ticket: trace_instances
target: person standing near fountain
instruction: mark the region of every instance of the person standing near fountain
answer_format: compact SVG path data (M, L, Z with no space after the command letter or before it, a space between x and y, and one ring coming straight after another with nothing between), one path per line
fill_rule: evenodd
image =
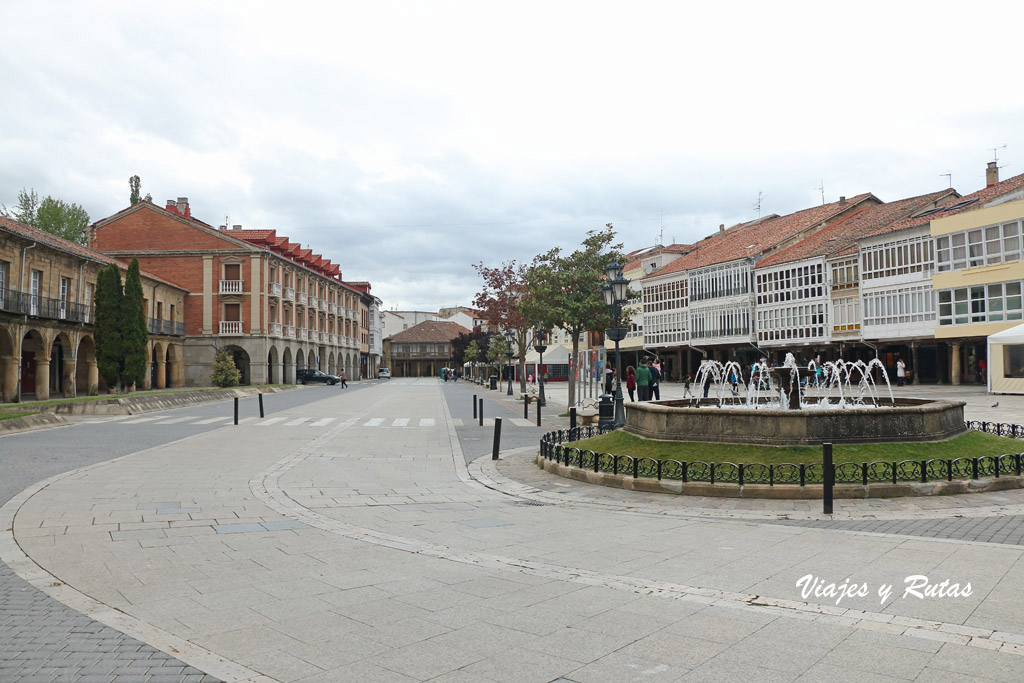
M898 358L896 365L897 387L903 387L905 382L906 374L906 366L902 358Z
M635 394L637 386L635 374L635 368L632 366L628 366L626 372L626 383L631 402L635 402Z
M646 359L641 359L640 366L636 372L636 380L638 396L641 402L650 400L650 391L651 373L647 365Z
M649 369L651 375L649 400L660 400L660 391L661 373L659 364L656 359L650 366Z

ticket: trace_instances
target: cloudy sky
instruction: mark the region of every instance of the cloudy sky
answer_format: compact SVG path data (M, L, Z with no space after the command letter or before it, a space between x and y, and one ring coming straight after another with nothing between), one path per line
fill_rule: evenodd
M0 201L10 206L22 187L83 205L95 221L128 206L128 177L137 173L156 203L186 195L196 217L214 225L229 222L275 230L341 263L346 280L369 280L387 308L428 310L471 301L480 284L471 263L525 260L556 245L571 249L591 229L612 221L628 250L663 241L694 242L725 224L754 218L759 193L762 213L785 213L869 190L885 201L941 189L950 184L964 194L984 186L984 167L997 153L1003 178L1024 173L1024 88L1019 87L1023 3L867 2L696 3L682 2L324 2L72 2L5 0L0 4Z

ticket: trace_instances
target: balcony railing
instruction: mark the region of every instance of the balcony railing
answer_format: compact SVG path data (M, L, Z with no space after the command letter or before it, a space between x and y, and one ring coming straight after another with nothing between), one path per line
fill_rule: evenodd
M0 294L0 311L42 318L86 323L91 322L91 311L89 306L32 294L11 289L1 289Z
M281 323L271 322L269 325L269 334L276 336L282 336L282 327Z
M283 299L290 301L295 301L295 290L291 287L283 287L284 295Z
M288 338L296 338L296 328L291 325L284 325L284 336Z
M307 337L307 328L297 328L297 339L301 340L305 340Z
M318 307L318 298L313 295L308 295L308 306L314 309Z
M296 292L296 302L299 304L305 304L307 300L307 296L305 292Z
M337 314L338 310L338 307L336 303L330 302L328 308L328 312L331 314Z
M219 285L219 294L240 294L243 290L243 281L239 280L220 280Z
M147 322L148 332L151 334L157 334L171 336L185 336L185 322L165 320L153 318L148 318Z
M271 296L279 297L280 298L282 294L282 285L276 282L272 282L269 286L269 292Z
M243 334L243 325L242 321L220 321L219 326L219 335L239 335Z
M329 337L329 343L333 345L337 345L338 341L338 337L337 334L330 334Z
M320 311L322 311L326 312L328 309L328 303L326 300L320 299L318 307Z

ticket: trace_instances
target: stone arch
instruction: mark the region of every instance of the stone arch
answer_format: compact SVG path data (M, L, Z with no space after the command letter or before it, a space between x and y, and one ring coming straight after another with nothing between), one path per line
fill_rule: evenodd
M31 394L37 400L45 400L49 398L49 355L50 347L41 331L34 329L29 329L23 336L21 346L21 363L20 386L22 395Z
M305 355L303 349L299 348L296 352L296 361L295 365L297 370L306 368L305 360Z
M332 350L328 355L328 374L338 374L337 369L335 365L335 358L334 353Z
M282 382L285 384L292 384L295 380L294 366L292 352L290 348L286 347L283 352L282 357L283 372L282 373Z
M167 387L180 387L184 386L184 367L182 363L182 353L180 344L168 343L166 349L164 357L165 367L165 379Z
M99 390L98 373L95 350L95 342L91 335L81 335L76 354L76 390L80 392L84 391L88 396L97 395Z
M239 385L247 385L251 383L251 375L250 358L248 352L242 347L235 345L229 345L225 347L231 355L234 362L240 373Z
M166 373L165 348L159 340L152 343L149 358L149 387L155 389L162 389L166 387Z
M277 370L279 363L279 355L276 346L271 345L268 351L266 381L268 384L272 384L276 382L280 382L279 370Z
M0 327L0 401L7 403L13 402L17 399L19 366L13 328Z

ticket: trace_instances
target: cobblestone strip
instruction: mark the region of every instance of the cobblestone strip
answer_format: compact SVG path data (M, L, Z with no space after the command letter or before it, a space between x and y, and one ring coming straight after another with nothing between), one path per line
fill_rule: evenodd
M10 573L0 572L0 583L4 593L3 646L12 650L0 651L0 681L47 680L58 677L102 681L152 681L176 680L207 683L220 679L237 683L275 683L272 679L98 601L67 585L38 565L21 550L13 535L14 518L19 508L31 497L54 482L123 459L119 458L60 474L42 481L16 495L0 508L0 561L9 568ZM24 630L19 623L25 619L52 628L50 632ZM50 598L66 607L50 603ZM178 678L163 678L164 673ZM123 457L135 457L142 452Z
M726 608L750 610L923 639L936 640L1024 656L1024 635L998 632L949 623L720 590L667 582L660 582L484 553L457 550L447 546L403 537L360 527L330 518L295 501L279 486L281 477L314 453L322 439L333 437L356 422L352 420L346 424L337 426L330 434L306 444L251 479L249 485L257 499L279 513L325 531L378 546L479 567L509 571L591 586L599 586L644 595L652 595ZM469 472L482 471L490 459L479 459L469 466ZM521 487L524 494L539 490L532 487ZM449 415L449 432L455 432ZM472 466L482 460L487 463Z

